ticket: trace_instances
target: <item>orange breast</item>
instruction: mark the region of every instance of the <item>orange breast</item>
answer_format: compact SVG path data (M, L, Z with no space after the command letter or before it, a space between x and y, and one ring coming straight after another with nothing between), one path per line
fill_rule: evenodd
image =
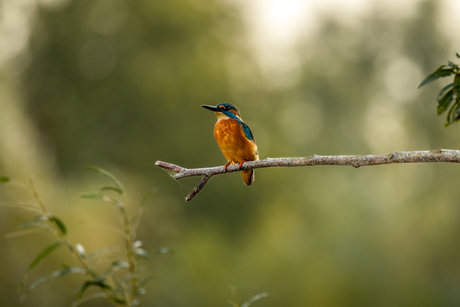
M218 144L223 154L229 162L239 163L244 160L251 161L258 160L257 147L254 141L247 139L237 120L229 118L231 119L222 119L217 122L214 129L214 134Z

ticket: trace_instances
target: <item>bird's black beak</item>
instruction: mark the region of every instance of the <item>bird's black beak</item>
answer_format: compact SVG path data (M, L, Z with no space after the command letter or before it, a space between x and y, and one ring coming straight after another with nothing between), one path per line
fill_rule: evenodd
M214 112L221 112L221 110L215 106L209 105L202 105L200 106L206 109L210 110Z

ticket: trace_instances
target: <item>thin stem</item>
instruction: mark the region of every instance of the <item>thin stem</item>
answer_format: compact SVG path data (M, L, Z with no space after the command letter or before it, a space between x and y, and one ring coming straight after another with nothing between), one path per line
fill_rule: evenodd
M133 301L138 301L138 289L136 276L135 271L136 263L135 254L133 248L133 242L131 236L131 231L129 218L124 206L124 202L119 206L121 215L123 216L123 222L125 237L126 249L129 266L131 293L131 305Z
M30 192L40 208L47 216L48 214L48 213L35 187L32 176L31 178L30 176L29 178Z

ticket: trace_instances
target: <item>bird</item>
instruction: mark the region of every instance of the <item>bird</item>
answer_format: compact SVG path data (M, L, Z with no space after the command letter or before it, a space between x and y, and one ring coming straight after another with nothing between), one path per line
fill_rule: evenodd
M258 149L251 130L247 124L242 120L239 109L231 103L226 102L215 105L202 105L203 108L213 111L217 116L217 122L214 128L214 135L219 146L228 163L224 166L226 172L228 165L238 163L240 169L245 161L254 161L259 160ZM253 169L240 171L244 182L248 186L252 185L255 179Z

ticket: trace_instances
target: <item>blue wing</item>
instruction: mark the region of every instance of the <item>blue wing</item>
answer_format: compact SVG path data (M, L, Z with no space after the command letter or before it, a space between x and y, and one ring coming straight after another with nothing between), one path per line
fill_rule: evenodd
M243 122L241 122L242 128L244 132L245 135L249 140L254 141L254 138L251 130L248 125Z
M252 141L255 142L252 132L248 125L243 122L240 118L236 116L231 112L227 111L222 112L229 117L238 121L241 126L246 137L247 138Z

